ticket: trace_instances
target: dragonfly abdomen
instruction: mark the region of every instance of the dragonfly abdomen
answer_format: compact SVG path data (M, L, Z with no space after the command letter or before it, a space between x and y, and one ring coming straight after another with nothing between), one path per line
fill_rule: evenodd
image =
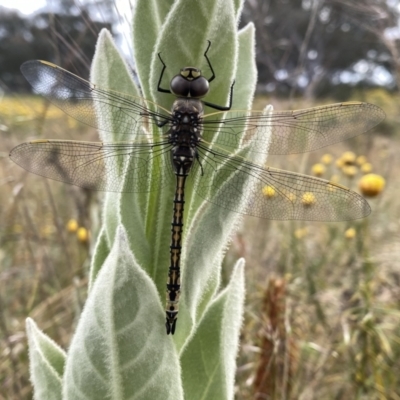
M184 199L184 186L187 175L177 175L176 188L175 192L173 216L171 226L171 233L172 231L170 250L170 265L168 274L167 287L166 318L166 324L167 334L174 334L179 307L180 287L180 265L182 245L183 223Z

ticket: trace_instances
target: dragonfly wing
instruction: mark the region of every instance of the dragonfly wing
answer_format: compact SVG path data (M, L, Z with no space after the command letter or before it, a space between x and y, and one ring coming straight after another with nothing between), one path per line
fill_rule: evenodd
M358 194L340 185L318 178L282 170L270 168L264 168L238 157L225 155L219 152L212 151L202 152L200 159L203 173L195 190L199 195L210 202L233 211L266 219L279 220L337 221L358 219L367 216L370 212L370 208L366 200ZM243 201L238 201L239 197ZM200 167L196 168L200 171Z
M169 112L154 104L139 97L135 97L122 93L103 89L53 64L38 60L34 60L23 63L21 67L22 73L37 93L42 95L70 116L83 123L107 132L117 132L134 133L138 135L150 135L146 127L170 119Z
M215 143L224 148L237 150L248 146L249 142L253 143L252 147L256 152L274 154L288 154L312 151L350 138L370 130L385 118L384 112L378 107L372 104L357 102L347 102L328 105L294 111L275 111L270 114L259 111L229 111L221 121L215 117L220 113L205 115L203 123L205 132L209 131L215 134Z
M17 145L10 153L10 158L16 163L25 169L38 175L93 190L116 192L148 192L150 188L150 177L158 181L157 188L161 188L173 176L168 159L157 163L158 167L152 167L154 159L158 157L167 157L169 150L165 143L142 144L124 143L111 143L53 140L38 140Z

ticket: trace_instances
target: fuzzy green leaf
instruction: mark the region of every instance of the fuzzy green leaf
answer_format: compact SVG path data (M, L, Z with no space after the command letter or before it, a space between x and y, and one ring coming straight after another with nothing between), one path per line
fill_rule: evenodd
M109 30L103 29L100 33L96 46L96 50L92 64L91 73L91 81L105 89L109 89L128 94L132 96L140 96L140 91L134 82L128 66L119 53L116 47ZM113 141L124 140L124 136L130 132L124 132L119 130L112 133L99 132L103 141Z
M224 291L211 302L200 323L195 334L182 351L181 359L183 384L186 398L193 400L200 399L208 399L229 400L234 398L234 376L236 368L235 360L237 355L239 334L242 321L245 292L244 279L244 260L239 260L233 271L230 282Z
M103 399L172 399L183 399L180 377L180 369L173 341L166 335L163 322L165 318L155 286L149 277L138 265L129 248L125 231L121 226L117 231L114 245L94 284L82 314L69 351L65 370L63 391L64 399Z
M90 288L95 280L97 275L101 268L110 251L110 247L107 239L106 230L104 224L98 235L93 255L91 262L90 272L89 287Z
M255 61L255 29L253 23L250 23L240 30L238 35L239 41L239 50L238 63L236 73L236 77L237 85L235 85L233 104L233 109L246 110L251 109L252 103L257 81L257 67Z
M236 19L239 25L240 18L244 4L244 0L233 0L234 10Z
M154 53L155 45L165 19L174 1L175 0L137 0L135 5L133 17L133 40L134 54L139 78L143 94L146 99L151 99L150 72L151 61Z
M132 250L135 254L140 265L148 265L148 260L149 248L146 240L145 227L145 204L148 202L147 193L133 193L123 194L107 193L103 213L103 219L106 230L108 244L113 243L115 232L118 225L122 223L125 227L129 237L129 242ZM116 48L111 36L108 31L102 30L96 47L96 51L92 66L92 80L104 89L109 89L132 96L136 96L140 93L133 81L128 68ZM120 115L116 115L114 124L116 128L114 132L101 132L101 137L104 142L108 141L117 142L133 140L136 136L135 130L129 131L121 130L117 120ZM121 168L120 175L121 180L133 177L128 177L124 168ZM111 106L107 115L113 117L116 111ZM135 172L135 166L130 163L128 168ZM102 113L99 117L100 128L102 125ZM104 114L105 105L103 103L102 108Z
M34 400L57 400L62 398L62 379L64 371L64 367L66 356L65 352L52 340L41 331L40 331L35 323L31 318L26 319L26 325L29 347L30 369L31 380L34 387Z
M180 69L186 66L194 66L201 68L205 77L211 77L211 72L204 57L204 53L208 45L207 41L211 40L212 44L208 54L216 76L215 80L210 84L210 91L207 97L207 101L218 104L226 105L229 97L229 90L234 78L237 53L236 21L234 16L233 5L230 1L222 0L213 0L195 1L177 0L168 14L157 41L155 51L152 58L151 71L151 90L157 103L167 108L171 107L173 100L171 95L157 92L157 87L162 65L156 54L160 52L167 67L162 82L162 87L167 88L173 76L179 73Z

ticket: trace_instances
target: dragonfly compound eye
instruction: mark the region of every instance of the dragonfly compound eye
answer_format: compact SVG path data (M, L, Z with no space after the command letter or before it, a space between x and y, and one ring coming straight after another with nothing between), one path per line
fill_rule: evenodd
M192 81L190 87L190 97L197 98L203 97L204 96L208 93L209 89L209 83L208 81L205 77L201 76L197 79Z
M204 96L208 93L209 89L209 83L207 79L201 75L200 71L198 70L194 72L185 70L182 70L180 75L176 75L171 81L170 88L172 93L177 96L182 97L186 97L199 98Z

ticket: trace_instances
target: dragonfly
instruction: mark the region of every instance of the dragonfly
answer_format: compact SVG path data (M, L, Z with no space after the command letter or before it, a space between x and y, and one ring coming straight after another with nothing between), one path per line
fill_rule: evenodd
M209 40L204 56L211 75L208 79L196 67L184 67L172 79L168 88L163 87L163 77L167 67L159 53L161 71L157 91L175 97L171 109L166 109L144 98L104 89L46 61L34 60L22 64L21 71L36 93L41 94L70 116L83 123L105 132L132 132L127 141L98 142L40 139L20 144L9 152L11 160L32 173L92 190L116 192L147 192L163 188L168 183L175 184L175 192L172 201L172 214L170 248L170 262L166 287L166 334L175 334L181 287L181 260L185 195L188 179L193 181L193 191L206 200L231 211L266 219L336 221L357 219L367 216L371 210L366 200L357 193L331 181L265 166L253 160L253 156L261 154L288 154L312 151L355 136L371 129L384 119L385 113L375 105L359 102L340 103L293 111L275 111L233 110L234 82L230 86L229 105L214 104L204 100L209 91L210 84L216 77L208 54L211 44ZM238 192L242 193L243 203L235 201ZM205 113L205 106L216 111ZM158 183L150 185L152 179Z

